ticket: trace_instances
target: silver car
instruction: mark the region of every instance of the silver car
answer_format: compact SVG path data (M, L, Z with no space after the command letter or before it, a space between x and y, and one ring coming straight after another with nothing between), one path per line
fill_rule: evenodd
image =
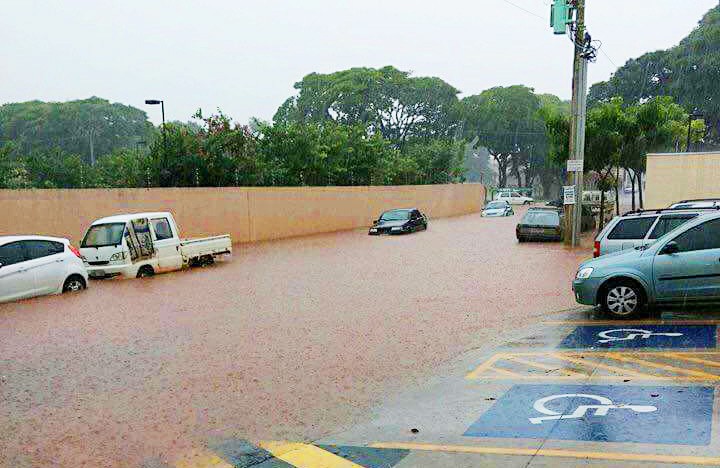
M630 318L637 315L645 304L704 302L720 300L720 212L705 213L666 234L647 247L641 247L590 260L579 266L573 285L576 301L581 304L599 305L614 318Z
M612 219L596 237L594 243L593 258L620 251L650 244L660 237L686 222L695 218L702 213L707 213L717 209L713 207L700 207L689 209L679 209L673 208L654 210L640 210L632 211Z
M483 210L481 214L482 217L500 217L511 216L515 214L510 204L506 200L500 201L496 200L488 203Z

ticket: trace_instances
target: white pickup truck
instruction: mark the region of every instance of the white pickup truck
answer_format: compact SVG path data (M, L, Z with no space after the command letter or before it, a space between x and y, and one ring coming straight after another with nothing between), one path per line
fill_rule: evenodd
M91 225L80 244L80 252L90 278L103 278L121 275L128 278L152 276L156 273L178 270L186 267L213 263L217 256L233 253L230 235L184 240L180 240L178 226L170 212L152 212L120 215L95 220Z

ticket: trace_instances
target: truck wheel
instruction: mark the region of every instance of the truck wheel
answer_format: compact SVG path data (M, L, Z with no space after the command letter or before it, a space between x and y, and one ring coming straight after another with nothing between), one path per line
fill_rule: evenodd
M211 265L214 263L214 257L211 255L205 255L207 256L203 256L200 260L200 265L203 267Z
M612 282L603 288L600 297L600 301L603 311L611 317L617 319L629 319L638 316L645 302L645 294L641 287L635 282L628 280L620 280Z
M139 269L137 274L137 278L145 278L154 276L155 273L153 268L152 267L148 265L144 265Z

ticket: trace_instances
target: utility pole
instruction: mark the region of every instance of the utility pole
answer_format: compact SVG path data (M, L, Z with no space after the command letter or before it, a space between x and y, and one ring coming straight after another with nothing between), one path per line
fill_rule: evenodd
M587 63L591 59L590 52L589 36L586 36L585 19L585 0L555 0L552 12L551 23L555 29L555 34L564 34L562 27L563 21L568 23L565 8L574 8L576 12L575 27L571 29L571 38L574 48L571 113L569 141L569 158L579 162L580 168L567 172L566 186L574 186L575 204L564 205L565 215L565 243L574 247L578 245L581 229L583 181L583 166L584 154L587 87Z

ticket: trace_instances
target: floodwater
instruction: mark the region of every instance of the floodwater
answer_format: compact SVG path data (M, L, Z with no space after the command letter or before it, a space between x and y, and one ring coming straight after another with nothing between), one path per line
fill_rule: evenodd
M430 221L429 231L398 237L369 237L364 230L237 246L233 258L210 267L157 276L147 280L115 280L92 282L89 290L76 295L48 297L0 305L0 466L16 467L33 466L138 466L149 459L167 461L215 439L234 437L246 439L312 440L363 420L371 407L406 386L414 384L463 351L495 342L505 329L531 325L551 312L575 306L569 284L579 262L589 256L589 250L572 251L558 243L517 243L513 231L523 209L511 218L486 219L476 215Z

